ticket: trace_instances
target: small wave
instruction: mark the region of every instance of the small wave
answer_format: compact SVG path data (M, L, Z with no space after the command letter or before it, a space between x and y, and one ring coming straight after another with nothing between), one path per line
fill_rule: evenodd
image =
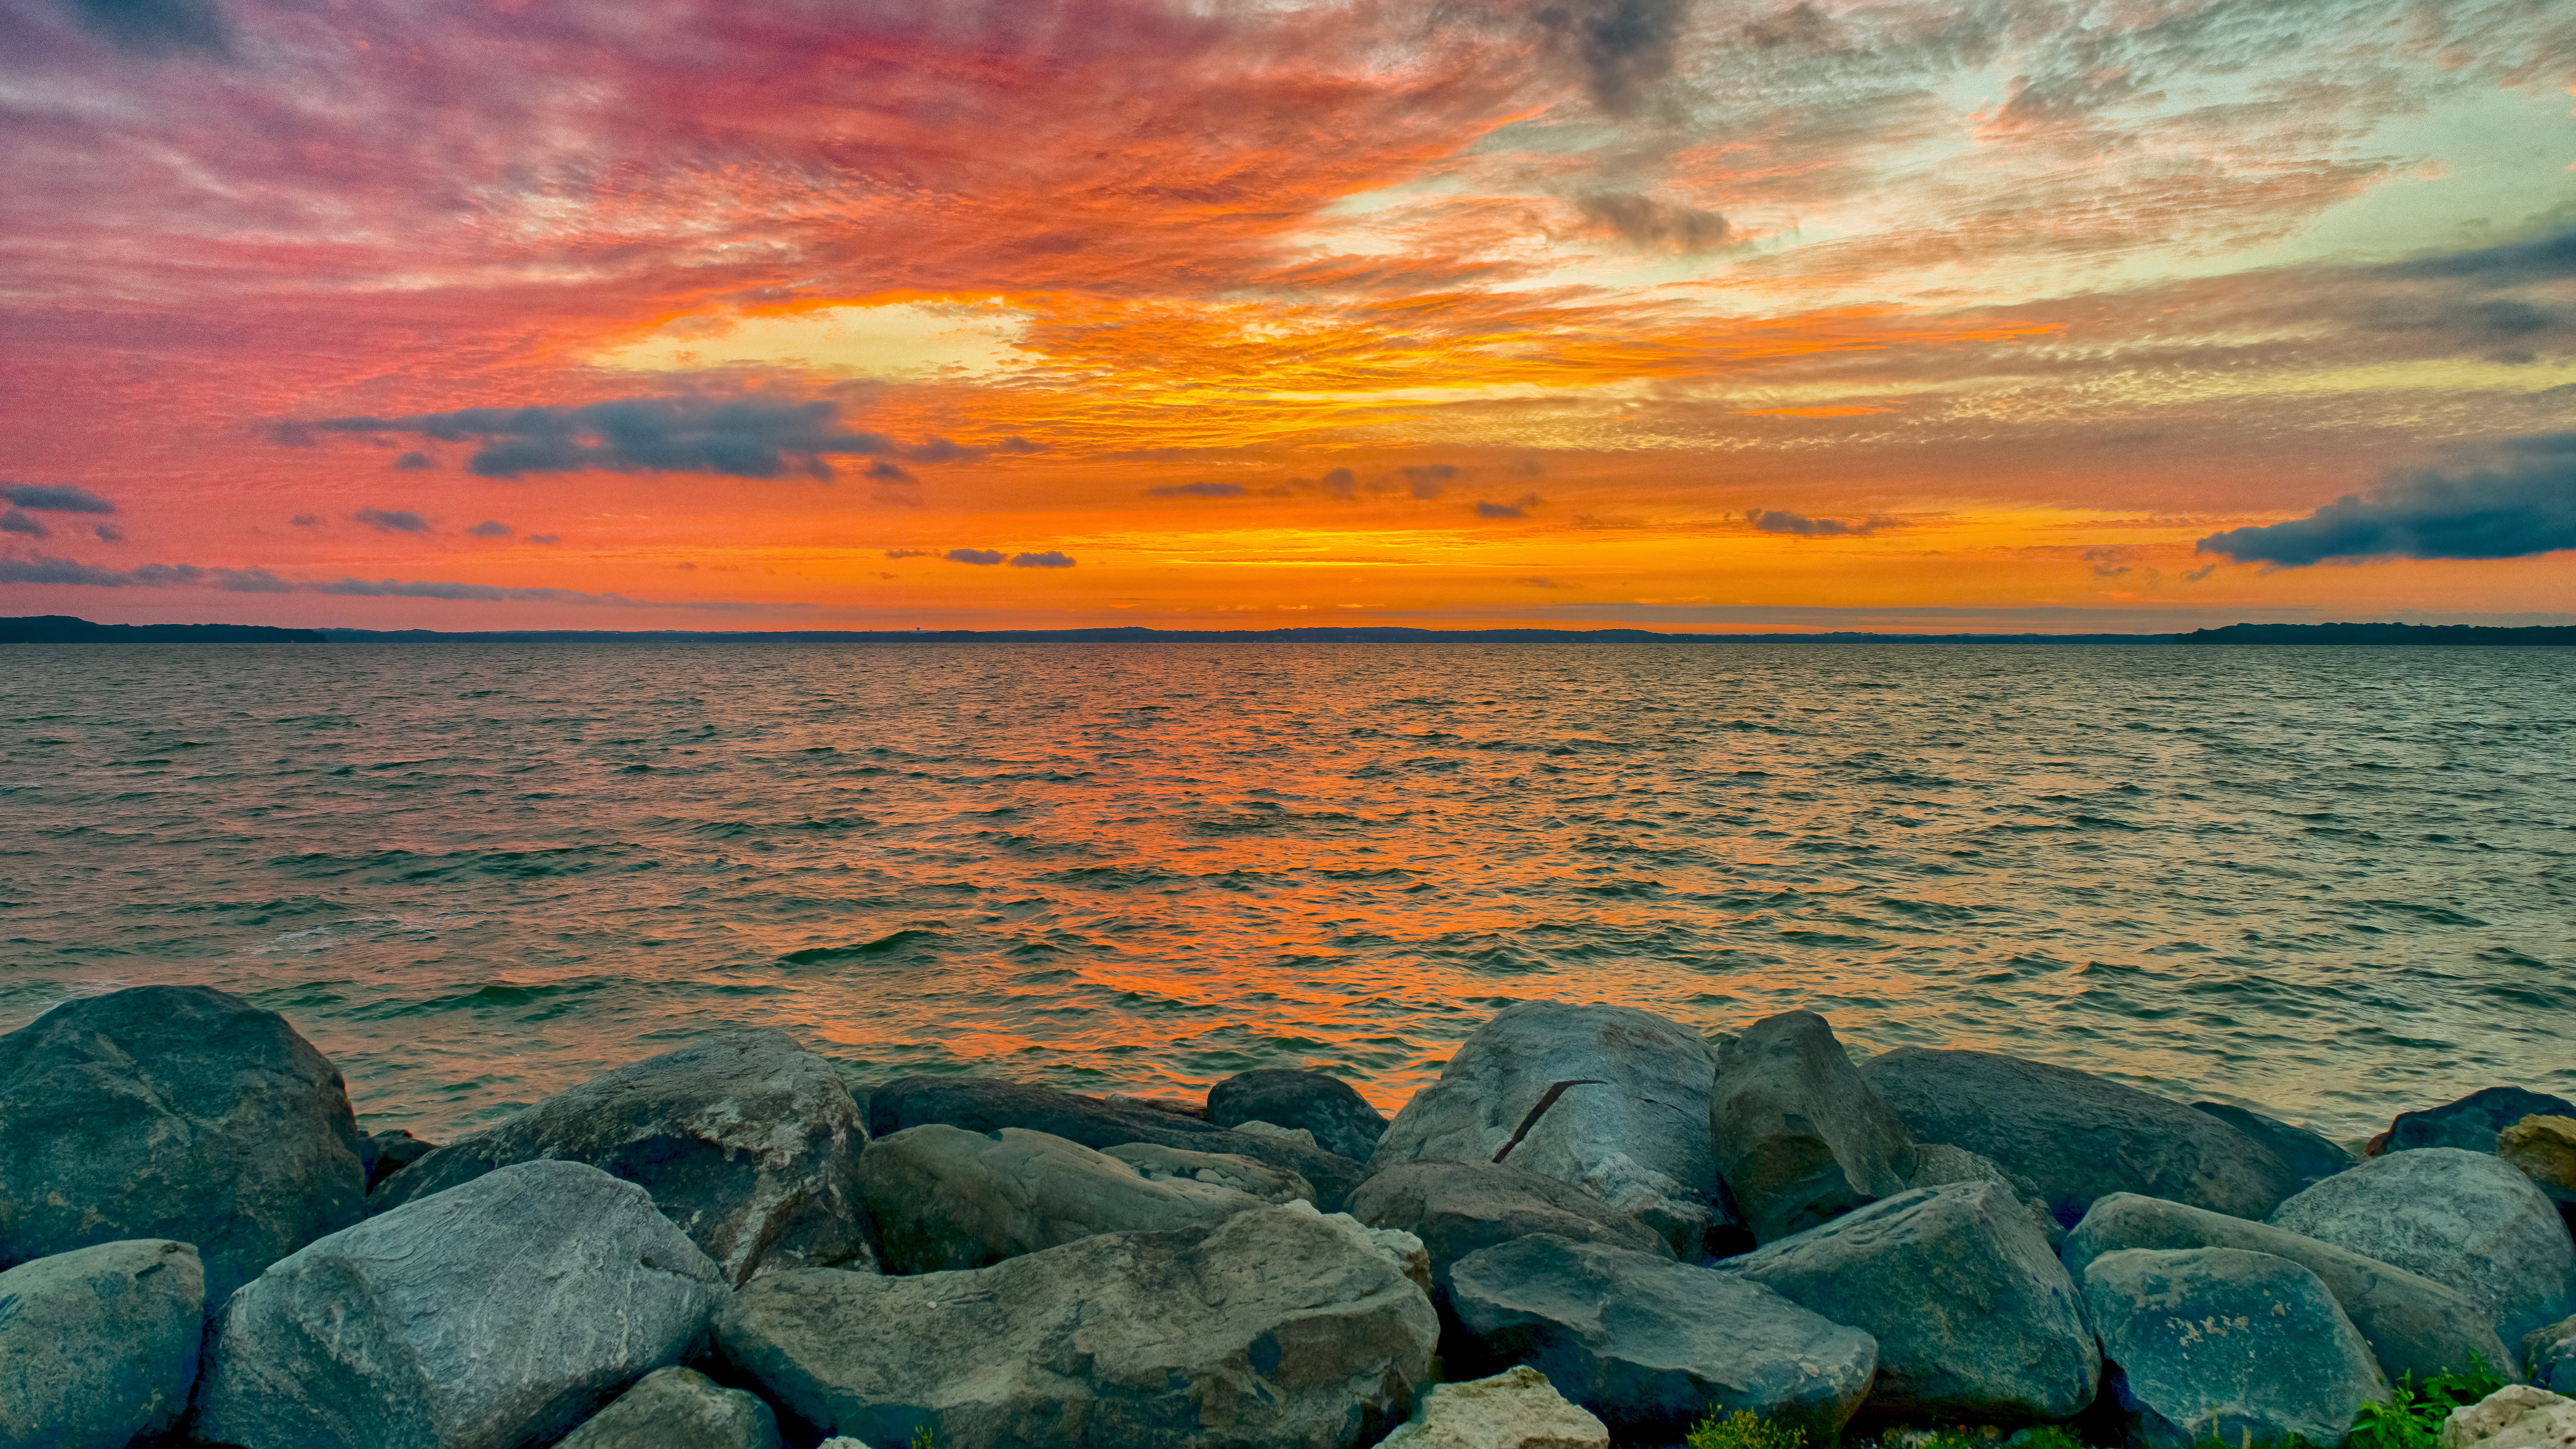
M888 955L914 947L925 947L946 938L940 931L918 928L905 928L869 941L839 945L812 947L786 953L777 958L780 963L791 965L811 965L847 960L861 960Z

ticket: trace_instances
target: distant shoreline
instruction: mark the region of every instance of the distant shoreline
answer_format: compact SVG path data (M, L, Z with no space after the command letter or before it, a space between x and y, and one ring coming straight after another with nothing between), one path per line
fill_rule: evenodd
M882 644L933 643L1530 643L2183 645L2576 646L2576 626L2501 627L2388 623L2240 624L2181 633L1974 634L1841 631L1802 633L1671 633L1624 628L1586 630L1529 628L1441 630L1396 626L1305 627L1264 630L1165 630L1137 627L1036 630L775 630L711 631L507 630L473 631L307 629L225 624L110 625L64 616L0 618L0 643L689 643L693 642Z

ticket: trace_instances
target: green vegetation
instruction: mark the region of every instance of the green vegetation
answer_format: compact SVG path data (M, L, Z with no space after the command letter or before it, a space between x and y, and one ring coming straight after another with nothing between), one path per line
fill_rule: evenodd
M1690 1431L1685 1441L1686 1449L1805 1449L1806 1435L1796 1427L1771 1422L1750 1411L1740 1410L1725 1417L1713 1412Z
M920 1426L914 1431L911 1442L911 1449L937 1449L935 1430L928 1426Z
M2453 1408L2474 1404L2506 1385L2482 1358L2473 1356L2469 1369L2439 1374L2418 1390L2408 1374L2392 1385L2390 1402L2365 1404L2348 1442L2348 1449L2438 1449L2443 1423Z

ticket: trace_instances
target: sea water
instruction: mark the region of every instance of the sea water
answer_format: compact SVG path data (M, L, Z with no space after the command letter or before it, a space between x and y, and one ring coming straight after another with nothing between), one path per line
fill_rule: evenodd
M284 1013L341 1067L365 1124L451 1136L610 1067L726 1027L782 1028L865 1082L905 1072L984 1071L1081 1090L1185 1095L1255 1065L1320 1065L1395 1109L1499 1006L1527 997L1628 1003L1719 1034L1778 1010L1822 1011L1856 1054L1906 1044L1993 1049L2088 1069L2176 1096L2243 1102L2344 1135L2499 1081L2576 1095L2576 650L1760 644L16 645L0 651L0 1031L74 997L150 982L208 983Z

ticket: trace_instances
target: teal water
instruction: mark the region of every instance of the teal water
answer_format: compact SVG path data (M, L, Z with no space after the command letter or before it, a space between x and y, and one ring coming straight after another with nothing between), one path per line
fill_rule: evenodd
M1855 1047L1971 1045L2071 1064L2172 1093L2248 1102L2344 1135L2498 1081L2576 1095L2576 650L1793 645L681 645L8 646L0 663L0 1031L76 996L159 980L213 984L282 1011L341 1065L367 1124L450 1134L668 1043L739 1023L786 1028L863 1080L911 1070L992 1070L1087 1090L1180 1094L1256 1064L1325 1064L1394 1108L1499 1004L1532 996L1631 1003L1717 1031L1794 1006L1822 1010Z

